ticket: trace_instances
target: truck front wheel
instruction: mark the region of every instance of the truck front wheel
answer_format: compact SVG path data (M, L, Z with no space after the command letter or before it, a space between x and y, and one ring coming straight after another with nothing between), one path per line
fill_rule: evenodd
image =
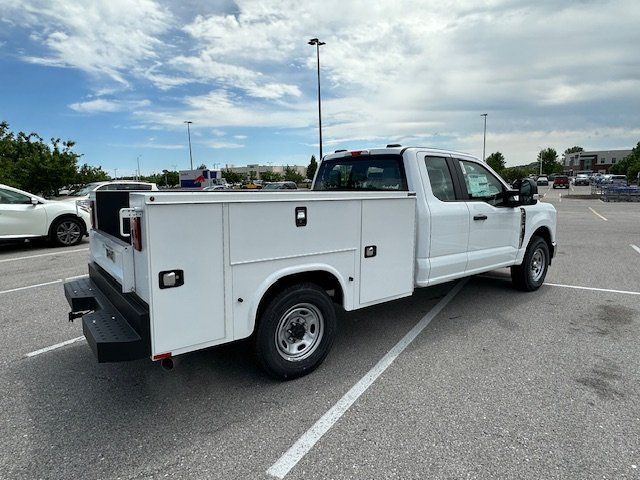
M524 256L523 264L511 267L511 271L512 283L517 289L525 291L533 291L538 289L543 283L548 269L550 257L549 248L546 242L543 238L535 236L530 241Z
M315 284L306 283L290 287L277 294L269 303L259 321L255 339L258 361L268 374L279 379L292 379L308 374L320 365L329 352L334 340L336 328L336 318L334 306L326 292Z

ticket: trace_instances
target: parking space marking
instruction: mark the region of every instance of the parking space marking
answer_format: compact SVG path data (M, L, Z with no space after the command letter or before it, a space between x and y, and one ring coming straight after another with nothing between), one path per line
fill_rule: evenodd
M321 438L342 416L350 407L377 379L429 324L459 292L468 280L464 279L459 282L390 350L386 353L376 365L370 370L311 427L267 470L267 474L282 480L314 446Z
M549 283L544 282L544 285L558 287L574 289L584 290L605 292L612 293L616 293L632 295L640 295L640 292L632 291L609 289L590 287L561 284Z
M88 274L76 276L65 278L59 279L48 282L32 285L1 291L0 290L0 295L24 290L34 288L56 284L64 282L68 280L73 280L88 277Z
M607 221L609 220L594 210L593 208L589 207L588 208L589 210L597 216L601 218L602 220Z
M41 254L19 257L4 259L0 260L0 263L15 261L24 260L35 258L58 255L74 253L81 252L85 252L89 250L89 248L82 248L84 249L68 250Z
M84 340L85 336L80 336L60 343L43 348L26 354L25 357L32 357L40 354L45 353L58 348L75 343L79 341Z
M640 247L637 246L633 244L630 244L630 247L636 251L636 252L640 254Z

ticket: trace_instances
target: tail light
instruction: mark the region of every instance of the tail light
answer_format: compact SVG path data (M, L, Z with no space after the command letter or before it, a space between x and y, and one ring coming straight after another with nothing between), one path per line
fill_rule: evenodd
M140 251L142 250L142 246L141 223L141 217L135 217L130 219L131 222L130 225L131 242L135 250Z

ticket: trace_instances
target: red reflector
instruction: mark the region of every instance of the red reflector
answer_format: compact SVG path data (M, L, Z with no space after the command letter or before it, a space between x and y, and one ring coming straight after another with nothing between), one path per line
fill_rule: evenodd
M130 229L131 237L131 242L135 250L140 251L142 250L141 227L140 217L136 217L131 219L131 225Z
M356 157L354 156L359 156L364 152L360 151L351 151L351 156Z
M163 359L170 358L172 354L170 353L172 352L166 352L168 353L164 353L157 355L155 355L152 357L153 361L161 360Z

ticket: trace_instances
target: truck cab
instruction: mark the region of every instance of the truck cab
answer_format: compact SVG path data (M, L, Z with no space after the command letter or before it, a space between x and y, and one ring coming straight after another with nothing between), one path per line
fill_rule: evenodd
M384 149L341 151L325 156L319 164L313 185L313 190L344 191L394 191L403 190L415 192L417 202L415 287L424 287L499 268L522 264L530 239L537 235L546 241L549 252L549 263L555 252L556 210L551 204L539 202L534 198L524 202L514 198L519 195L494 171L485 163L467 154L439 149L391 147ZM537 194L535 182L529 181L530 188Z

